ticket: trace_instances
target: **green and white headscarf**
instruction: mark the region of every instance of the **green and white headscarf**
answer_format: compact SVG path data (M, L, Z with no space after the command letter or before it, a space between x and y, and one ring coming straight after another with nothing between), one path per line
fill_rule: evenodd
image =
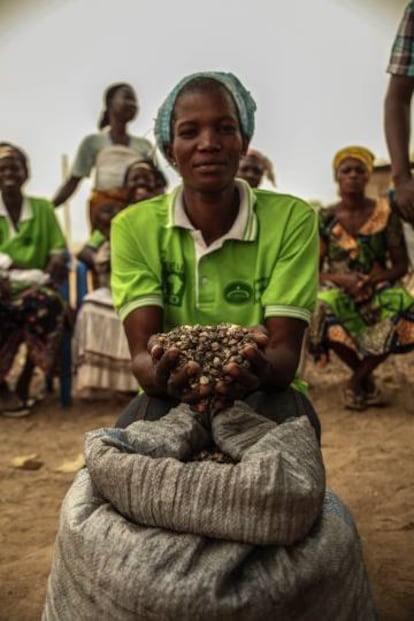
M172 142L172 116L176 101L181 92L185 86L196 79L204 78L217 81L225 87L232 97L236 106L240 120L242 133L249 141L254 133L256 103L250 93L243 85L236 76L231 73L217 72L199 72L184 77L174 88L165 100L159 109L155 121L155 126L154 131L157 144L159 149L167 159L166 146Z

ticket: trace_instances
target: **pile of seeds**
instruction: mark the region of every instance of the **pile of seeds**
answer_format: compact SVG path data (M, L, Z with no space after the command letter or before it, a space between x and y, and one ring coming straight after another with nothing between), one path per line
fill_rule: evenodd
M196 361L200 366L200 372L190 378L189 387L199 391L207 396L197 406L197 411L207 411L215 397L215 385L226 378L223 367L232 362L248 368L251 363L240 355L240 351L247 345L257 346L248 329L232 324L224 323L214 326L203 326L197 324L193 326L180 326L167 333L157 335L158 342L165 350L172 347L178 348L181 352L178 363L178 369L190 361Z

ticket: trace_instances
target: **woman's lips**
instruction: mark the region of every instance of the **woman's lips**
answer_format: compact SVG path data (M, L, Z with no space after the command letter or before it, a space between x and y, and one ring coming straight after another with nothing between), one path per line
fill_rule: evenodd
M221 169L225 166L225 163L221 161L208 161L204 162L196 163L194 167L198 170L202 172L213 172L217 171Z

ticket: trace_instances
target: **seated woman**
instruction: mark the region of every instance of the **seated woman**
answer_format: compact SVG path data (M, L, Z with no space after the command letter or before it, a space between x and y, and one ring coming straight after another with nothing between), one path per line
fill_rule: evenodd
M314 210L297 198L255 190L235 178L240 157L245 152L253 132L255 103L233 74L209 73L190 76L181 81L159 110L155 128L159 146L180 173L184 183L170 194L127 208L112 221L112 279L115 301L126 329L136 377L148 396L136 399L120 425L142 418L125 429L109 428L89 432L85 444L86 467L78 474L64 501L43 617L44 621L72 621L81 608L85 618L152 621L156 619L242 621L261 619L373 621L375 616L357 534L351 515L333 493L326 489L318 421L307 399L290 387L298 363L303 332L312 312L317 293L317 224ZM207 411L199 409L207 382L194 382L195 359L192 339L212 353L220 343L203 339L224 321L246 326L246 332L236 327L223 331L246 334L256 342L241 348L241 355L250 362L250 371L239 357L224 367L224 377L212 386ZM162 349L162 338L154 334L185 324L209 324L210 330L195 326L187 343L180 339ZM176 367L180 352L191 357L183 367ZM215 447L228 461L215 463Z
M3 415L17 417L28 415L34 400L29 400L29 390L34 368L38 365L46 374L57 374L59 369L57 364L63 326L65 304L57 289L67 275L66 262L67 258L66 243L51 204L44 199L25 196L21 190L29 175L27 158L21 149L3 142L0 146L0 301L0 410ZM6 377L12 366L19 347L24 343L27 349L26 363L18 379L14 392L8 387Z
M93 270L96 289L84 297L76 322L73 340L73 349L75 393L78 397L87 399L96 398L106 398L114 394L136 392L138 386L135 378L131 371L130 355L123 327L114 309L110 287L110 230L112 218L125 206L124 202L116 201L104 192L96 192L94 196L96 221L96 229L84 248L77 254L77 258L85 263ZM135 203L155 195L155 175L152 165L141 161L135 162L127 169L124 184L127 196Z
M411 351L414 346L414 298L399 284L399 280L407 273L409 262L402 226L398 217L391 209L387 198L372 200L364 194L373 167L374 155L364 147L352 146L340 150L335 156L333 164L335 176L339 189L340 201L322 212L320 230L321 243L320 248L321 283L323 287L318 296L318 305L313 319L310 337L310 349L316 356L327 355L331 348L351 370L352 375L344 391L344 403L349 409L362 410L369 406L383 403L383 397L379 388L374 384L373 371L391 354Z
M177 351L156 352L159 359L151 355L153 334L184 324L217 324L225 321L252 328L260 323L267 333L265 351L261 353L247 349L245 355L250 358L253 371L249 374L241 364L229 364L228 375L232 381L221 387L216 402L231 395L245 395L245 386L249 387L249 400L262 411L285 413L281 416L294 416L299 410L309 413L319 435L319 423L308 400L295 389L290 389L298 365L303 335L315 304L317 285L317 225L315 213L307 204L297 198L251 189L244 181L235 179L240 159L246 152L253 133L255 104L250 95L234 76L220 73L207 73L186 78L175 88L159 111L156 122L157 145L183 178L183 185L175 189L171 195L152 199L144 210L140 205L129 207L112 222L112 271L111 278L114 301L124 325L129 344L135 376L146 394L133 401L122 417L120 425L126 425L137 417L150 395L148 416L156 417L166 413L185 389L188 368L182 373L174 372ZM276 401L285 403L286 407L277 408Z
M94 281L97 287L84 297L77 317L72 341L75 396L83 398L105 398L117 392L128 392L136 390L137 384L131 372L127 345L120 321L114 311L109 281L110 277L110 256L109 245L111 220L124 206L123 202L116 201L104 192L95 193L95 203L94 208L96 229L90 239L77 255L78 259L86 263L94 271Z
M245 180L253 188L258 188L261 184L263 180L263 176L267 178L273 186L276 186L276 180L272 162L260 152L250 148L245 155L241 159L237 173L237 177Z

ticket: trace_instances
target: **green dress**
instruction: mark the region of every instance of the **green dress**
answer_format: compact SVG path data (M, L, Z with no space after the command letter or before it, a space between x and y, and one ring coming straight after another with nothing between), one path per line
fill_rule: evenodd
M407 290L396 283L382 282L377 284L370 299L363 302L357 302L340 288L327 282L318 294L317 307L312 319L310 331L310 350L317 358L322 354L327 354L333 342L341 343L356 352L361 358L371 355L379 355L387 353L404 353L414 349L414 299ZM386 199L379 199L372 215L360 228L355 236L347 232L335 215L335 208L329 208L322 213L320 224L320 235L327 248L327 271L331 273L352 273L356 271L369 275L376 268L385 269L389 263L389 250L394 247L401 247L405 242L402 226L398 216L392 212Z

